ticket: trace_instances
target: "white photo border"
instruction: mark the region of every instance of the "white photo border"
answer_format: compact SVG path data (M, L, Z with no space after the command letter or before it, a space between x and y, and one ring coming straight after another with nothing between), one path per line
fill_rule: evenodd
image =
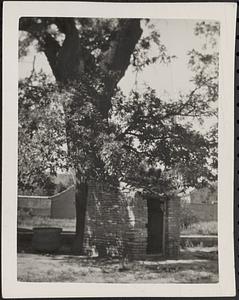
M10 1L4 2L3 13L3 112L2 201L2 295L6 298L80 297L192 297L235 296L235 282L233 218L234 150L234 61L235 53L236 3L117 3L95 2L39 2ZM76 17L140 18L216 20L220 22L221 33L220 39L219 112L219 142L218 195L218 211L219 283L201 284L143 284L79 283L26 283L17 281L17 151L18 147L17 136L17 125L18 112L17 108L18 94L18 26L19 18L24 16L67 17Z

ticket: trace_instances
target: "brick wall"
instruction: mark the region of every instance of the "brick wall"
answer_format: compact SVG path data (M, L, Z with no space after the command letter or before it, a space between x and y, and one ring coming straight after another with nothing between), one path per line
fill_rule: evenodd
M145 257L147 248L147 230L146 225L148 221L147 210L147 202L139 193L135 193L135 195L130 197L126 195L125 196L128 200L129 227L126 232L125 241L126 252L129 257L134 258L138 258Z
M159 199L164 205L164 233L162 238L164 247L163 251L163 255L168 258L178 258L180 249L180 199L176 196L172 196L166 199L160 198ZM129 232L128 245L128 251L130 256L135 257L145 257L147 254L147 238L148 234L146 225L148 222L148 215L147 200L138 194L136 194L134 198L130 201L131 208L134 214L135 224L131 228Z
M119 193L117 189L111 190L103 184L90 183L88 191L88 198L87 207L84 245L86 252L94 247L101 256L108 255L126 255L130 257L139 259L145 257L147 248L147 233L148 214L147 199L143 198L138 192L133 195ZM164 253L166 257L173 258L177 258L179 253L180 237L180 200L177 196L172 196L168 199L159 199L165 201L164 224ZM54 218L75 218L75 212L74 197L75 191L73 186L66 191L50 198L39 197L38 201L26 201L25 206L44 206L48 211L48 215ZM20 200L18 206L24 206L24 201Z
M128 255L133 258L144 258L147 254L147 243L148 233L146 225L148 222L148 214L147 199L143 198L140 194L136 193L133 197L125 196L129 199L127 200L128 206L129 226L125 236L126 251ZM164 236L162 237L164 246L163 255L168 258L178 258L180 249L180 198L174 195L169 198L165 199L159 199L164 205Z
M85 233L85 250L93 246L101 256L122 254L124 251L124 247L125 233L129 225L129 221L127 209L127 200L119 194L118 190L110 190L101 184L89 184L88 194Z
M175 195L170 196L166 201L166 206L165 235L165 253L166 257L171 258L176 258L179 256L180 246L180 199Z

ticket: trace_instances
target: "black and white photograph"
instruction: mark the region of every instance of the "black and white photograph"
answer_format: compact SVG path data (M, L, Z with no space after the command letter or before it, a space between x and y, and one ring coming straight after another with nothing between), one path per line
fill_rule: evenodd
M227 234L221 232L224 222L228 221L229 232L232 232L232 176L229 162L223 178L220 173L224 168L223 155L233 155L230 137L231 123L223 123L230 114L223 111L233 106L233 92L228 84L229 93L224 92L226 72L222 74L222 68L230 70L232 58L225 59L225 36L233 36L233 27L224 29L228 20L225 12L222 18L212 17L197 16L195 7L188 7L195 16L173 14L166 18L161 14L129 15L80 14L80 6L73 14L57 14L57 3L52 3L56 11L20 15L17 21L16 52L18 56L14 76L17 91L14 95L16 117L12 119L16 124L15 172L16 191L15 205L16 284L40 283L81 283L104 284L106 288L112 284L126 284L130 286L163 286L191 284L205 285L213 291L214 287L228 276L219 274L219 265L228 260L219 255L225 245L219 237ZM231 17L235 15L235 5L223 6L218 4L218 14L225 9ZM224 202L230 212L225 219L221 219ZM228 149L221 151L220 147L227 143ZM233 243L229 249L233 259ZM228 79L233 81L233 70ZM11 136L5 133L5 140Z

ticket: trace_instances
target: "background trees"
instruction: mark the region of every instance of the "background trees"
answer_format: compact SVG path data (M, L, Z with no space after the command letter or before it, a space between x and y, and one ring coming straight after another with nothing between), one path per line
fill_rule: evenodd
M27 32L26 39L20 41L20 52L24 55L28 44L37 38L39 50L45 53L57 83L50 83L44 75L33 74L31 78L19 83L19 155L20 159L19 184L32 186L29 173L38 173L41 181L45 182L45 169L54 174L58 168L71 168L75 170L76 188L76 213L77 217L76 228L76 248L82 249L88 182L93 179L106 182L115 186L122 182L143 192L158 194L169 193L176 189L202 185L216 179L216 151L217 145L216 128L207 134L200 132L194 125L197 119L199 123L217 114L216 102L218 95L218 70L217 35L219 31L217 24L199 23L194 32L206 37L207 41L201 51L192 50L189 54L189 65L193 71L192 88L188 94L181 94L175 99L163 99L157 95L156 91L148 86L140 90L135 86L127 97L117 85L130 63L137 72L143 72L145 66L156 62L169 63L173 57L169 56L166 48L161 42L159 33L151 26L149 21L141 21L137 19L92 19L70 18L21 18L19 25L20 30ZM149 27L148 35L142 35L142 22Z
M38 74L33 73L30 77L19 81L19 89L18 98L19 102L18 111L18 137L19 141L18 146L18 189L24 192L31 192L41 187L43 193L51 194L54 193L56 187L51 177L56 175L56 170L67 169L66 154L66 147L63 146L66 142L64 115L61 103L59 100L55 84L49 81L46 75L42 73Z

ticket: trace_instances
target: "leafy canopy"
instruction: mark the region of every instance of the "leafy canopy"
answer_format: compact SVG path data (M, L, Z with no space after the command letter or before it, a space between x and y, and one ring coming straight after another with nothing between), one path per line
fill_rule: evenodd
M167 101L158 97L155 90L147 86L144 91L140 92L135 89L127 96L117 87L111 99L111 107L107 119L103 118L97 107L95 92L100 93L103 73L96 66L94 76L84 75L80 81L72 81L70 86L57 83L49 83L44 74L34 74L29 78L19 82L19 185L26 188L31 187L35 184L43 184L47 169L52 174L56 174L59 168L74 168L83 176L89 179L106 181L114 185L121 181L132 187L151 193L166 193L179 188L183 189L190 186L201 186L216 179L217 159L217 129L215 125L206 135L194 128L194 123L197 119L202 125L206 117L210 118L217 115L217 108L215 104L218 97L218 59L217 44L218 24L198 23L195 29L195 34L209 38L200 52L193 49L189 54L189 66L193 73L192 83L194 88L186 95L180 94L177 99L171 99ZM150 37L141 37L131 57L131 63L137 71L143 72L145 66L158 60L169 62L171 58L166 53L166 49L161 43L158 33L152 30ZM82 27L80 38L83 44L89 48L96 58L100 56L109 39L108 32L114 24L110 21L100 22L94 19L87 19L89 26ZM149 53L153 43L159 46L159 53L152 57ZM66 141L69 148L66 152Z

